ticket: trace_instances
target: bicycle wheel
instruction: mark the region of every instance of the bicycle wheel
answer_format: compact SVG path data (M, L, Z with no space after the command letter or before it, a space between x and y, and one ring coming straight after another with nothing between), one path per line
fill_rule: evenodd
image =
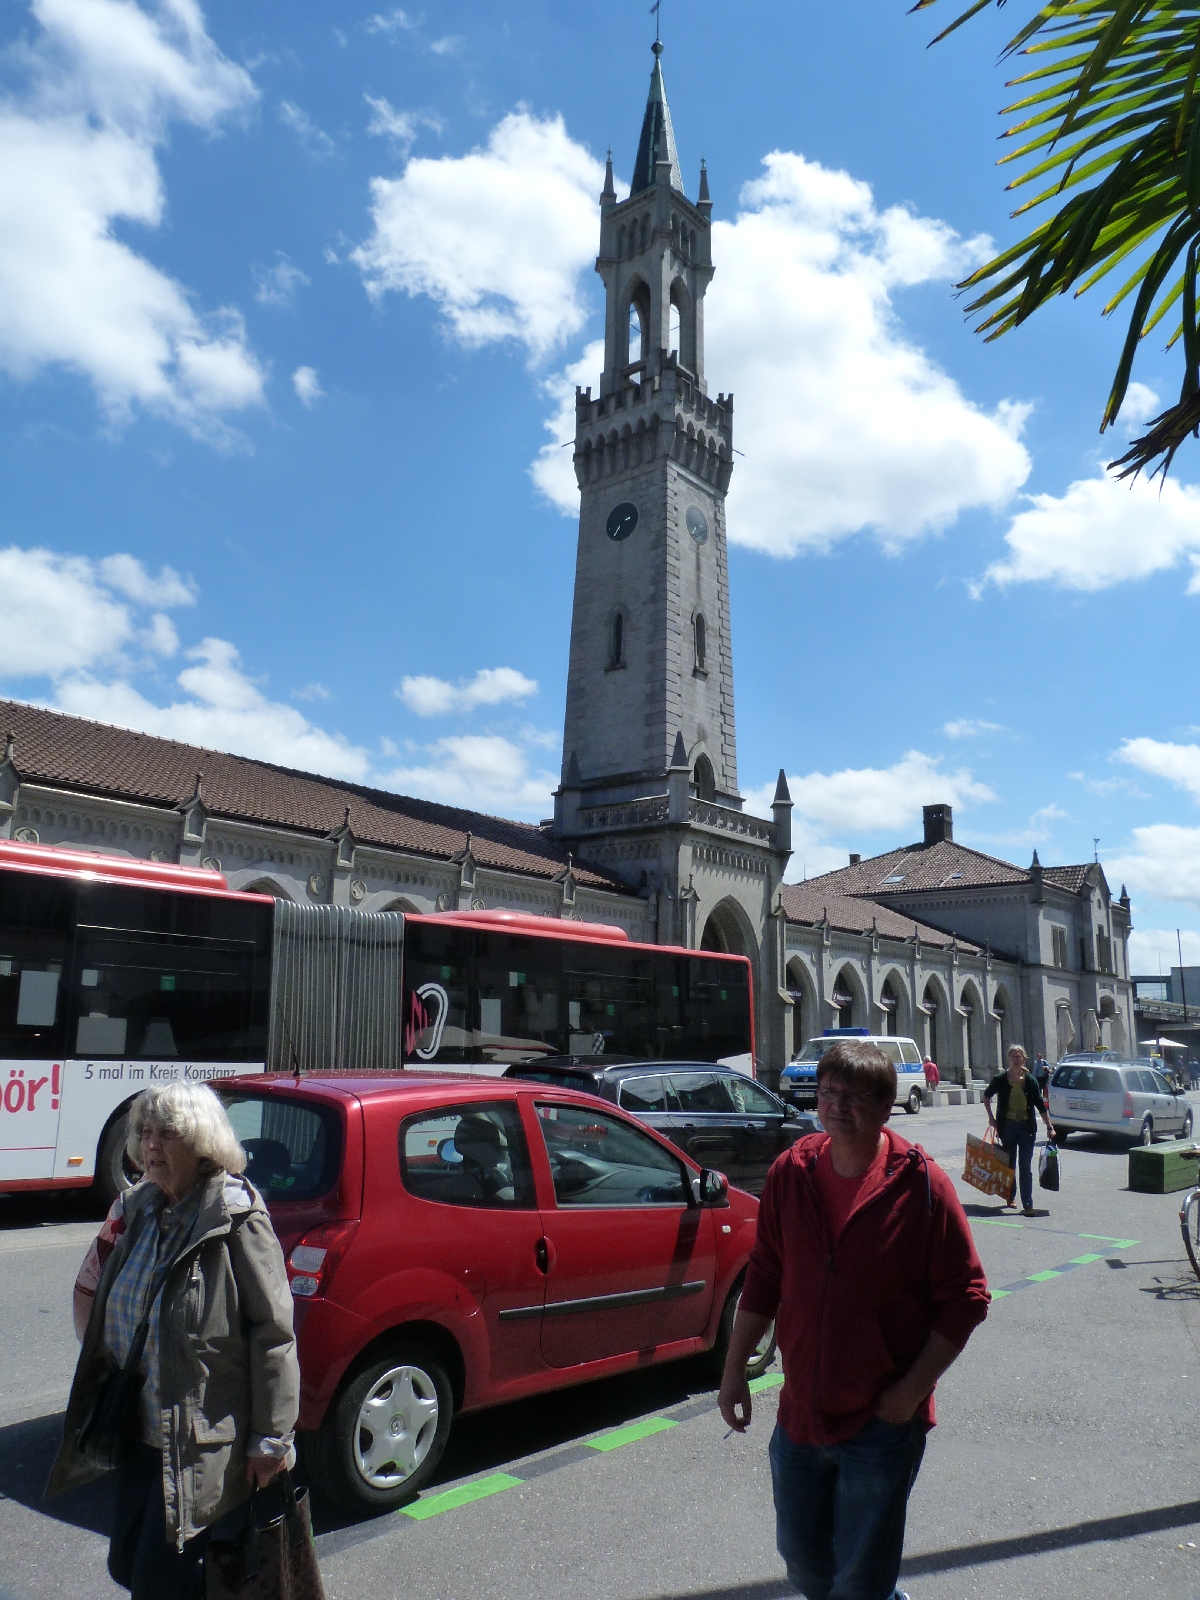
M1183 1241L1194 1272L1200 1279L1200 1188L1194 1188L1188 1192L1180 1211L1180 1222Z

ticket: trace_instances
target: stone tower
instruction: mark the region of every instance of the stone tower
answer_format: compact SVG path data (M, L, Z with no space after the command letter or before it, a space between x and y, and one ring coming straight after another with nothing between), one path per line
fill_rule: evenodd
M705 374L703 302L712 274L710 189L702 163L696 202L685 195L656 39L649 92L628 199L617 202L610 154L600 205L600 248L596 266L606 290L605 358L598 394L577 390L574 462L581 498L562 767L553 827L584 860L605 864L656 901L658 941L748 954L759 977L760 1055L770 1050L768 1018L777 1014L774 897L790 852L790 798L781 772L771 822L746 814L738 786L724 500L733 468L733 396L710 398Z

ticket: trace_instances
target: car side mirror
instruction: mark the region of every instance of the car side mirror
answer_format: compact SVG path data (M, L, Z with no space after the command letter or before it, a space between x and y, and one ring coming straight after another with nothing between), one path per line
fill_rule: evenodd
M691 1185L694 1203L700 1206L708 1206L719 1205L727 1202L728 1182L724 1174L712 1169L704 1168L699 1175L694 1175L691 1180Z

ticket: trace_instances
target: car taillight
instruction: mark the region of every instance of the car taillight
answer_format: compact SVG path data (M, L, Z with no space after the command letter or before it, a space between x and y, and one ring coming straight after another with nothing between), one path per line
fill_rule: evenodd
M287 1260L287 1270L293 1295L304 1299L325 1295L338 1265L348 1249L358 1225L358 1219L348 1219L322 1225L305 1233L300 1241L293 1247Z
M1131 1093L1127 1091L1124 1100L1122 1114L1123 1118L1133 1118L1135 1114L1134 1102Z

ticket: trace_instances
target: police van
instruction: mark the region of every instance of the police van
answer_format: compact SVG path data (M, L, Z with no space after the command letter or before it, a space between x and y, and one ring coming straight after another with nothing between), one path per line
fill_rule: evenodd
M817 1065L821 1057L839 1038L859 1039L877 1046L894 1063L897 1078L896 1105L901 1106L910 1114L917 1114L921 1109L925 1080L922 1056L914 1041L905 1037L872 1035L864 1028L835 1028L825 1030L822 1036L810 1039L782 1072L778 1092L781 1098L797 1107L815 1105Z

